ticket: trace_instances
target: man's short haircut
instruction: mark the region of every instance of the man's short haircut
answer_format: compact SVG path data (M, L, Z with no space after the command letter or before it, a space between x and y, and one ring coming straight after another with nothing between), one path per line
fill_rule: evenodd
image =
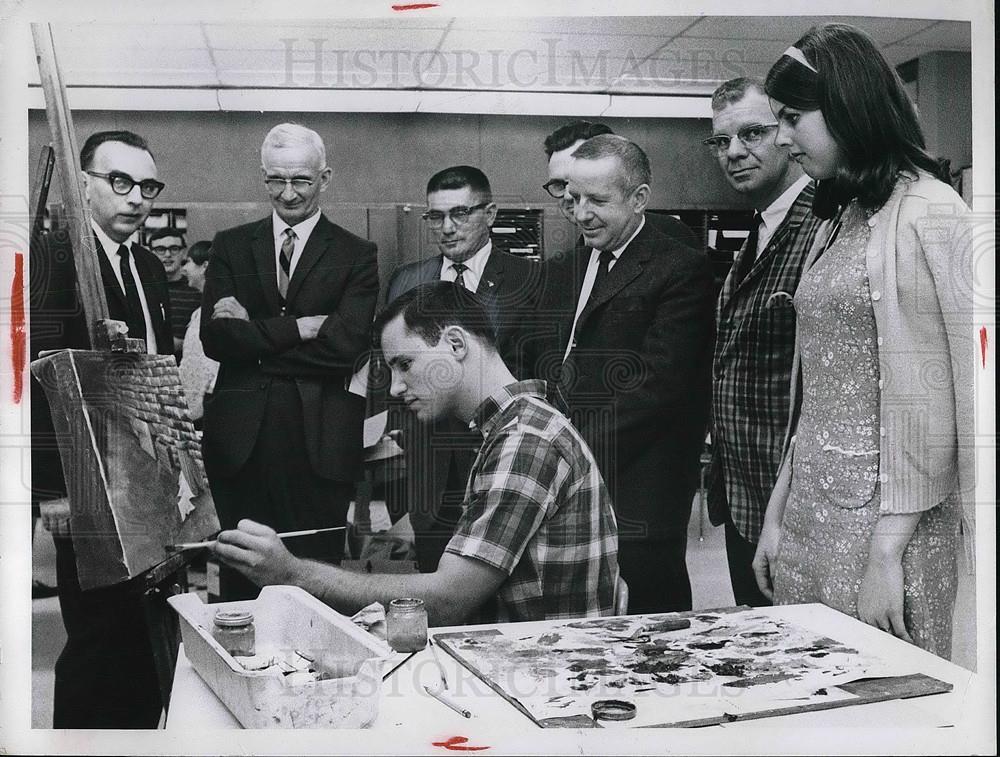
M422 284L402 294L386 306L376 319L373 328L380 341L383 331L390 322L401 315L406 328L419 336L431 347L440 341L444 328L457 325L480 339L493 350L497 351L497 340L495 327L487 309L476 294L453 282L445 281L436 281Z
M186 246L186 241L184 235L184 233L173 227L166 227L153 231L148 238L150 244L160 239L171 237L179 238L184 246Z
M426 189L427 194L443 190L460 189L468 187L479 197L481 202L492 202L492 192L490 183L486 175L478 168L466 165L460 165L447 168L433 175L428 182Z
M585 141L597 136L607 134L614 134L613 130L605 124L588 122L584 120L580 120L563 125L547 136L544 142L544 148L546 155L550 158L553 153L565 150L581 140Z
M319 156L321 168L326 168L326 155L324 143L319 134L313 130L296 123L286 122L273 127L265 137L261 146L261 160L263 166L266 149L303 146L311 147Z
M763 80L755 77L737 77L726 81L718 86L712 95L711 107L713 111L719 111L731 104L738 102L744 98L750 90L755 90L761 94L765 93Z
M81 170L89 170L93 163L94 156L99 146L107 142L118 142L147 152L155 160L146 140L133 132L124 130L95 132L89 136L81 149L80 156Z
M188 250L188 258L197 265L201 265L205 263L210 259L212 252L212 245L210 241L203 240L193 243Z
M620 136L607 134L594 137L584 142L571 154L574 159L599 160L610 157L617 157L621 170L619 177L624 191L630 192L643 184L649 185L651 181L651 171L648 157L638 145Z

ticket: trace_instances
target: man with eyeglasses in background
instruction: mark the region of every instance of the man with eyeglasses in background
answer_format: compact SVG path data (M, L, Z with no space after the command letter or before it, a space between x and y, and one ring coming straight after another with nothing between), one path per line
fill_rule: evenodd
M183 233L171 226L155 230L149 237L150 250L161 260L166 273L172 312L171 325L174 347L173 351L178 361L182 360L182 353L185 331L191 315L201 304L201 294L189 284L182 269L187 259L187 246Z
M420 284L441 280L454 282L479 296L497 327L498 350L513 373L523 379L522 343L519 339L521 316L533 313L540 268L536 263L495 248L490 237L497 210L489 180L481 170L464 164L443 169L430 178L426 187L427 209L422 218L440 253L426 259L401 266L391 276L384 300L387 305ZM443 417L423 426L397 402L388 402L391 412L387 428L400 429L409 473L387 490L387 504L394 521L408 511L414 533L418 566L422 572L433 572L454 530L464 497L466 480L482 438L452 418Z
M348 381L368 351L378 288L376 246L327 220L318 205L332 178L323 141L314 130L286 122L271 129L261 147L261 177L273 209L267 218L217 233L212 245L213 254L207 270L201 319L201 337L205 354L220 363L216 385L204 408L203 456L222 528L233 529L243 517L269 524L279 532L342 526L361 471L364 398L348 392ZM343 557L343 532L298 537L288 545L296 555L337 563ZM220 571L220 593L224 600L255 598L260 588L224 565Z
M566 192L570 165L573 151L581 144L592 137L605 134L614 134L613 130L605 124L580 120L565 124L547 136L544 142L544 148L547 158L548 179L543 187L550 196L559 201L560 212L571 223L576 223L573 216L572 199ZM704 243L699 241L693 230L683 222L669 215L650 212L646 214L647 222L665 236L697 250L704 250ZM576 246L582 246L582 239ZM564 247L571 242L567 239Z
M723 83L713 93L713 135L704 141L732 187L750 201L756 210L747 241L743 244L722 287L716 308L717 331L713 363L712 464L709 487L709 514L713 525L724 525L729 569L736 603L757 606L771 604L757 588L752 563L768 499L776 481L789 414L789 386L794 348L795 318L792 299L802 271L804 259L817 236L821 221L811 213L814 185L785 149L774 146L776 123L760 81L741 77Z
M70 510L56 433L43 387L32 376L31 393L32 449L32 502L38 504L43 522L54 536L59 603L67 639L55 666L53 728L156 728L160 718L162 703L140 594L123 584L85 591L80 589L70 523ZM155 161L144 138L126 130L93 133L84 143L80 157L85 198L90 210L98 261L110 318L127 324L129 337L144 339L147 353L171 354L173 347L170 329L170 300L163 266L155 256L134 241L164 183L159 181ZM33 360L42 350L91 349L89 330L78 301L73 253L62 239L31 246L30 349Z

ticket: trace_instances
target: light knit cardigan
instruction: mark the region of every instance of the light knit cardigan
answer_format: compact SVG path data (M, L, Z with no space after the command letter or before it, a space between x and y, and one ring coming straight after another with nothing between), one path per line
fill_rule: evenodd
M974 430L973 229L972 216L959 195L948 185L921 171L918 176L900 177L888 202L868 220L871 232L865 255L872 307L876 324L880 378L880 453L881 513L914 513L931 509L953 492L960 496L970 538L974 521ZM794 404L798 391L799 345L796 341L791 390ZM826 239L818 239L805 263L806 271L824 248ZM794 430L790 424L787 445L794 454Z

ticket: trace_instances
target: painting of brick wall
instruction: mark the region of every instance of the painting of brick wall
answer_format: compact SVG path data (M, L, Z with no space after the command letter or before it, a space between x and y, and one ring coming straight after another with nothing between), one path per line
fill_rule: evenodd
M71 524L81 587L87 589L114 584L139 575L167 558L166 545L208 538L220 528L203 466L199 438L189 417L174 356L63 350L33 362L31 368L46 392L58 437L60 453L71 506Z

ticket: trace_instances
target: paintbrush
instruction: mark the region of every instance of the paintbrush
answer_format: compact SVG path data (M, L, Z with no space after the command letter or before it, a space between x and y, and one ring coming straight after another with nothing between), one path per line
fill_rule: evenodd
M430 637L428 637L428 644L431 649L433 658L439 673L443 689L448 690L448 685L444 670L437 651L436 645Z
M165 550L173 552L204 548L208 548L217 543L217 539L207 540L207 541L183 543L170 545L166 545ZM346 529L346 526L333 527L278 533L277 537L282 539L287 538L312 535L322 533L342 530Z
M455 702L441 692L428 686L424 685L423 687L427 693L459 714L466 718L472 718L472 713Z

